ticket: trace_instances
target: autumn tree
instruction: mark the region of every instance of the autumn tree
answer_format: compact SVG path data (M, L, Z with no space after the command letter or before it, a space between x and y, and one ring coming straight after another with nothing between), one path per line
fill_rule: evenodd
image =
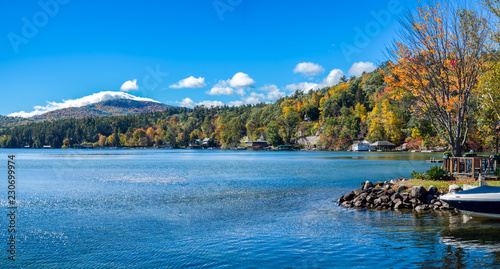
M103 135L99 134L98 145L100 147L104 147L106 145L106 141L107 137Z
M397 99L401 99L406 96L410 96L414 102L413 111L420 114L431 123L437 133L445 139L453 151L454 156L460 156L469 128L469 118L473 109L472 104L474 100L481 72L485 60L483 56L487 49L489 33L485 18L473 11L457 8L453 8L450 2L445 2L446 8L438 3L417 8L417 14L408 13L402 22L403 27L399 37L401 40L394 49L395 63L388 64L393 74L386 74L386 80Z

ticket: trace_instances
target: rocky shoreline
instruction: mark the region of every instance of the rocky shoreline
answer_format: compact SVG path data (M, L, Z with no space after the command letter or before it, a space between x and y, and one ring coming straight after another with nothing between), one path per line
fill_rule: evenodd
M361 183L361 188L350 192L340 197L337 202L341 207L362 209L366 208L371 209L387 209L400 210L404 209L413 210L420 212L435 210L453 210L455 209L445 202L438 198L445 193L441 193L435 186L431 186L427 189L421 186L414 186L409 189L405 186L399 185L396 190L392 189L395 185L394 181L388 182L374 182L367 181ZM449 191L457 191L455 189Z

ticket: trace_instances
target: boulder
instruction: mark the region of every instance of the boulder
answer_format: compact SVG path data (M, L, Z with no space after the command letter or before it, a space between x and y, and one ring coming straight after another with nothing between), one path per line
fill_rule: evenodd
M374 186L370 181L366 181L363 185L362 188L363 190L367 190L373 188Z
M396 193L393 189L390 189L386 191L386 195L391 196Z
M399 203L403 203L404 202L400 199L395 199L391 201L395 204Z
M409 192L412 198L416 198L420 200L425 200L428 194L426 189L424 187L420 186L415 186L411 188Z
M352 202L348 201L346 201L342 203L342 206L349 208L352 207Z
M436 200L437 202L437 197L433 195L429 194L429 196L428 194L425 200L427 204L433 204Z
M391 200L389 196L385 195L382 196L378 199L382 199L380 200L384 203L387 203Z
M419 205L415 207L415 210L420 213L420 212L424 212L430 209L430 206L428 205Z
M398 210L396 209L401 209L405 207L403 203L404 202L399 201L395 203L394 208L394 209Z
M349 201L353 200L356 196L354 192L351 191L351 192L343 196L344 201Z
M428 190L428 194L436 196L440 193L439 192L437 188L437 187L431 185Z
M449 186L449 192L452 193L459 191L463 190L462 189L461 187L455 184L453 184Z
M403 200L403 198L399 193L395 193L391 196L391 200L394 201L397 199L402 200Z
M357 207L365 207L365 205L363 201L359 200L356 201L355 199L354 206Z
M422 204L420 200L416 198L412 198L411 200L410 198L410 202L413 206L414 207L418 206L416 205L420 205Z
M358 196L365 191L362 190L364 189L356 189L355 191L354 189L354 193L357 197Z
M404 192L407 188L407 187L403 185L399 185L401 186L398 186L398 188L397 192L400 193Z

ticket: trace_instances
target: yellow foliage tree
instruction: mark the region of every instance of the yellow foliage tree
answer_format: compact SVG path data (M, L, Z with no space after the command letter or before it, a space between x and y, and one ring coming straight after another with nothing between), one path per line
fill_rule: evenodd
M405 96L412 98L415 102L414 111L423 115L432 125L436 131L447 141L455 156L461 156L461 148L467 136L468 128L468 119L472 110L471 102L475 96L480 74L485 60L483 56L486 51L489 33L486 24L486 20L473 11L469 11L461 9L445 8L436 3L435 5L420 7L416 15L408 14L403 23L403 31L400 37L403 42L397 43L394 52L396 63L388 64L393 74L386 74L386 80L396 99L401 99Z

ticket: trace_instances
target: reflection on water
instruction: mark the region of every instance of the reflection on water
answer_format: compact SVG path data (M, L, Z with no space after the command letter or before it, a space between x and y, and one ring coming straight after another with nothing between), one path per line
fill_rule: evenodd
M419 214L408 212L353 210L339 207L332 201L369 179L375 181L409 176L412 170L421 171L428 169L431 164L424 162L429 155L418 153L274 152L208 151L183 150L22 150L17 155L19 177L19 268L198 268L202 267L257 268L374 268L427 268L496 267L500 266L496 246L500 241L500 226L495 222L480 220L467 220L455 213ZM10 268L5 259L0 259L0 268ZM0 195L1 206L6 206L6 196ZM0 229L0 238L6 238L6 229ZM5 181L0 181L0 189L6 189ZM0 220L0 228L6 223L5 217Z

